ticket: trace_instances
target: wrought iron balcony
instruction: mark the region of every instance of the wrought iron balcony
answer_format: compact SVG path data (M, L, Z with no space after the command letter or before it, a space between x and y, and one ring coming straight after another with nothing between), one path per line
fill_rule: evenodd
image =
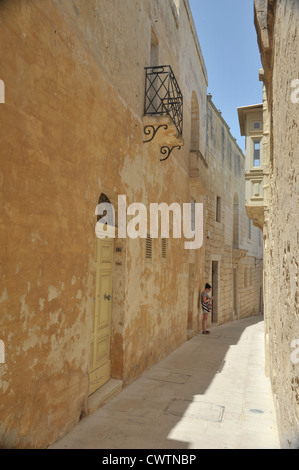
M164 66L146 67L145 99L144 108L144 116L161 116L166 115L170 116L180 136L182 136L183 128L183 96L177 81L170 65Z

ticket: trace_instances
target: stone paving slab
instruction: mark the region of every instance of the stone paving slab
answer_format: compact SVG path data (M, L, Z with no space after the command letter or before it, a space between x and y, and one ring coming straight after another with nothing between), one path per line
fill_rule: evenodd
M49 447L49 449L251 449L280 449L270 380L265 376L264 343L264 323L262 317L254 317L212 328L209 337L199 334L184 344L166 358L147 371L139 378L93 414L85 418L68 434L58 442Z

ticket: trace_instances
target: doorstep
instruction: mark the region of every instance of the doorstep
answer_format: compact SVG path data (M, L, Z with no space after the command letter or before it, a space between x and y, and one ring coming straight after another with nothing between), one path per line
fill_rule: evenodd
M88 401L88 415L92 414L106 403L112 399L122 391L123 384L122 380L110 379L107 383L91 395L89 396Z

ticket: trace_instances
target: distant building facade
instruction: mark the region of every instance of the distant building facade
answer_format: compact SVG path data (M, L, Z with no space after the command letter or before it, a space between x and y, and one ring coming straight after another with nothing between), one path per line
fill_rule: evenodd
M206 244L205 249L205 277L212 283L214 300L212 321L219 324L263 313L262 293L262 286L263 254L261 230L254 226L246 214L245 205L245 158L221 113L215 106L209 94L207 102L207 120L206 159L208 164L207 175L207 193L205 197L206 222L205 229Z

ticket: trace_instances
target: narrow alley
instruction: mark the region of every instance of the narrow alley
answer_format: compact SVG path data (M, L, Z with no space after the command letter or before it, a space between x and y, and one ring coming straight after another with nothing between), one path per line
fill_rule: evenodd
M298 306L299 186L299 56L298 52L299 0L248 0L240 2L177 0L0 0L0 140L1 264L0 307L0 449L69 449L130 450L166 449L180 455L196 449L299 449L299 310Z
M279 444L270 381L265 377L264 350L264 321L260 315L212 328L209 336L198 334L150 369L108 403L91 415L83 419L67 436L48 448L53 449L279 449Z

